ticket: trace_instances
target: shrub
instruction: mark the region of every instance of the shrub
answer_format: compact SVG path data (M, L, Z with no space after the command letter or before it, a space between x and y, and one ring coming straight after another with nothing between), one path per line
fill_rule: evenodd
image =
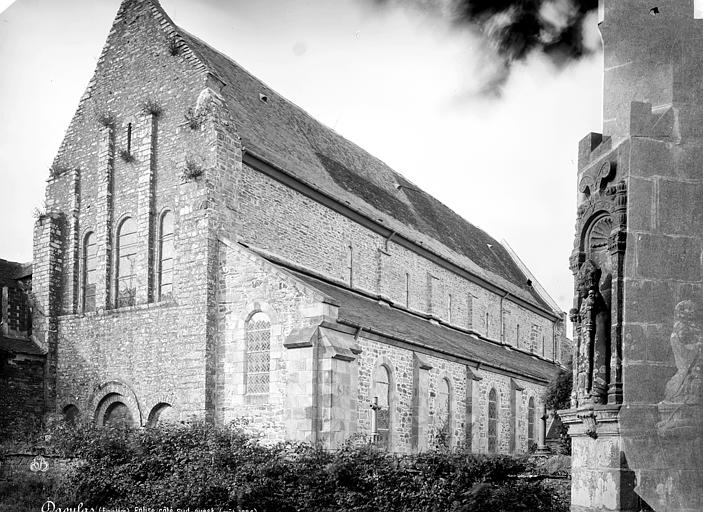
M133 154L126 150L127 149L122 149L120 152L120 156L124 162L129 163L133 163L136 159Z
M185 111L184 117L186 121L186 125L192 130L196 130L200 128L202 124L203 119L203 115L195 109L190 107Z
M153 99L147 99L142 105L142 113L146 115L152 115L158 118L163 112L163 107Z
M189 181L194 181L201 177L204 173L203 167L197 162L193 159L187 157L184 168L182 172L182 181L186 182Z
M53 178L57 178L69 172L70 168L66 166L59 164L54 164L50 167L49 172L50 170L50 176Z
M114 114L107 112L100 112L96 114L96 119L98 123L102 126L106 128L114 128L116 120Z
M175 56L179 55L180 51L180 49L178 41L176 37L174 36L175 37L170 37L168 40L168 49L169 53L171 56Z
M480 455L461 452L431 451L416 455L393 455L380 451L373 445L350 442L334 453L316 446L289 442L266 446L233 425L222 428L200 423L133 430L122 428L96 428L80 425L73 427L59 421L42 434L48 441L47 451L81 458L84 462L73 467L56 487L28 488L26 494L41 495L42 504L49 495L58 507L75 507L82 502L84 508L133 508L139 506L201 509L214 508L289 512L375 511L390 512L411 510L421 512L447 511L502 512L527 510L560 512L568 510L568 503L540 483L517 477L526 470L526 458Z

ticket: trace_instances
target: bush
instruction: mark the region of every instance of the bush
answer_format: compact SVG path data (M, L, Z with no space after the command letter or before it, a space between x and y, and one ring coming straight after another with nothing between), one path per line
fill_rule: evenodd
M204 423L143 429L75 427L55 425L49 437L50 452L80 457L84 462L69 471L50 497L59 507L114 508L144 507L250 509L286 512L311 511L373 511L390 512L411 510L421 512L448 511L567 511L568 503L540 483L517 478L526 470L527 458L481 455L443 450L404 456L387 454L370 445L356 446L351 442L336 452L330 452L313 445L287 442L266 447L234 426L217 427ZM26 492L43 492L41 502L47 499L46 488Z

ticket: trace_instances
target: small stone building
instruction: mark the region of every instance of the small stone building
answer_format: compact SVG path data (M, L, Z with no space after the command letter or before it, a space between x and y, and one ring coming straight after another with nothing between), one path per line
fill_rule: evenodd
M45 354L32 338L31 291L31 264L20 264L0 259L0 439L24 435L40 426L44 412L44 384Z
M46 192L47 216L36 223L33 287L43 315L35 315L34 331L48 354L47 408L74 417L79 414L100 423L125 422L140 426L199 417L222 424L240 418L268 438L318 441L333 448L357 433L396 452L414 452L435 444L466 445L483 452L520 452L536 441L544 388L570 349L564 334L564 315L505 247L366 152L318 122L210 46L173 24L156 0L124 0L91 80L54 162Z

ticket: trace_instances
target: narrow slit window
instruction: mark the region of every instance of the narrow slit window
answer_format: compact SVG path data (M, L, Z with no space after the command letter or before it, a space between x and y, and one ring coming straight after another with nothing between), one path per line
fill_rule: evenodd
M447 309L447 319L450 324L452 321L452 306L453 308L452 301L452 294L448 294Z
M165 300L172 297L173 289L174 257L174 230L173 213L167 210L162 216L160 225L159 248L158 282L159 290L158 296L159 300Z
M408 309L410 306L410 274L406 272L405 277L405 304Z
M131 155L132 151L132 123L128 123L127 127L126 140L126 144L127 152L130 156Z
M470 293L467 296L467 328L471 329L473 326L473 297Z
M347 267L349 287L353 287L353 262L354 264L353 246L349 244L347 255Z

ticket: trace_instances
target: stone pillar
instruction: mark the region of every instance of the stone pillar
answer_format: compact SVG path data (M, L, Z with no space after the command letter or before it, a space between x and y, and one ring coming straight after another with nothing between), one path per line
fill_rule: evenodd
M67 214L66 239L67 271L64 277L65 301L63 310L67 313L74 313L78 311L79 307L80 285L80 251L82 247L82 243L80 239L80 231L79 220L81 196L80 185L80 169L71 169L68 174L68 179L70 179L70 189L71 193L70 202L70 209Z
M34 229L32 292L32 339L42 347L47 353L47 362L45 366L45 393L44 400L48 411L53 411L56 406L56 376L58 341L58 316L61 309L63 257L63 234L61 228L64 220L60 214L48 214L39 218L36 223Z
M289 373L286 388L285 406L286 410L286 438L294 441L311 442L317 442L318 422L318 380L319 334L316 326L294 330L286 339L283 345L286 352L287 367L293 370Z
M427 421L428 415L429 379L429 371L432 367L424 358L415 353L413 355L413 374L412 419L411 448L414 453L426 450L428 446Z
M145 114L140 121L134 144L134 165L137 175L138 188L137 227L139 249L137 253L136 268L149 269L145 272L140 272L137 277L136 304L152 302L154 297L154 284L155 274L154 270L155 220L154 202L156 165L157 115L151 114Z
M522 402L522 393L525 389L515 380L511 378L510 385L510 427L509 450L511 454L516 453L519 447L518 443L520 419L522 415L520 406Z
M113 245L114 236L113 227L113 179L115 150L114 129L111 125L100 129L100 139L98 149L98 191L96 203L96 229L95 233L97 246L97 274L100 278L96 284L96 310L112 307L113 298L111 293Z
M336 449L341 447L348 437L356 433L358 422L358 369L357 356L362 352L353 335L320 327L318 330L320 346L317 352L319 357L317 372L317 405L318 417L316 438L326 449Z
M477 420L476 408L478 407L479 393L479 387L478 382L483 379L477 375L468 365L466 369L465 428L465 444L468 451L478 451L479 447L479 429L474 427Z

